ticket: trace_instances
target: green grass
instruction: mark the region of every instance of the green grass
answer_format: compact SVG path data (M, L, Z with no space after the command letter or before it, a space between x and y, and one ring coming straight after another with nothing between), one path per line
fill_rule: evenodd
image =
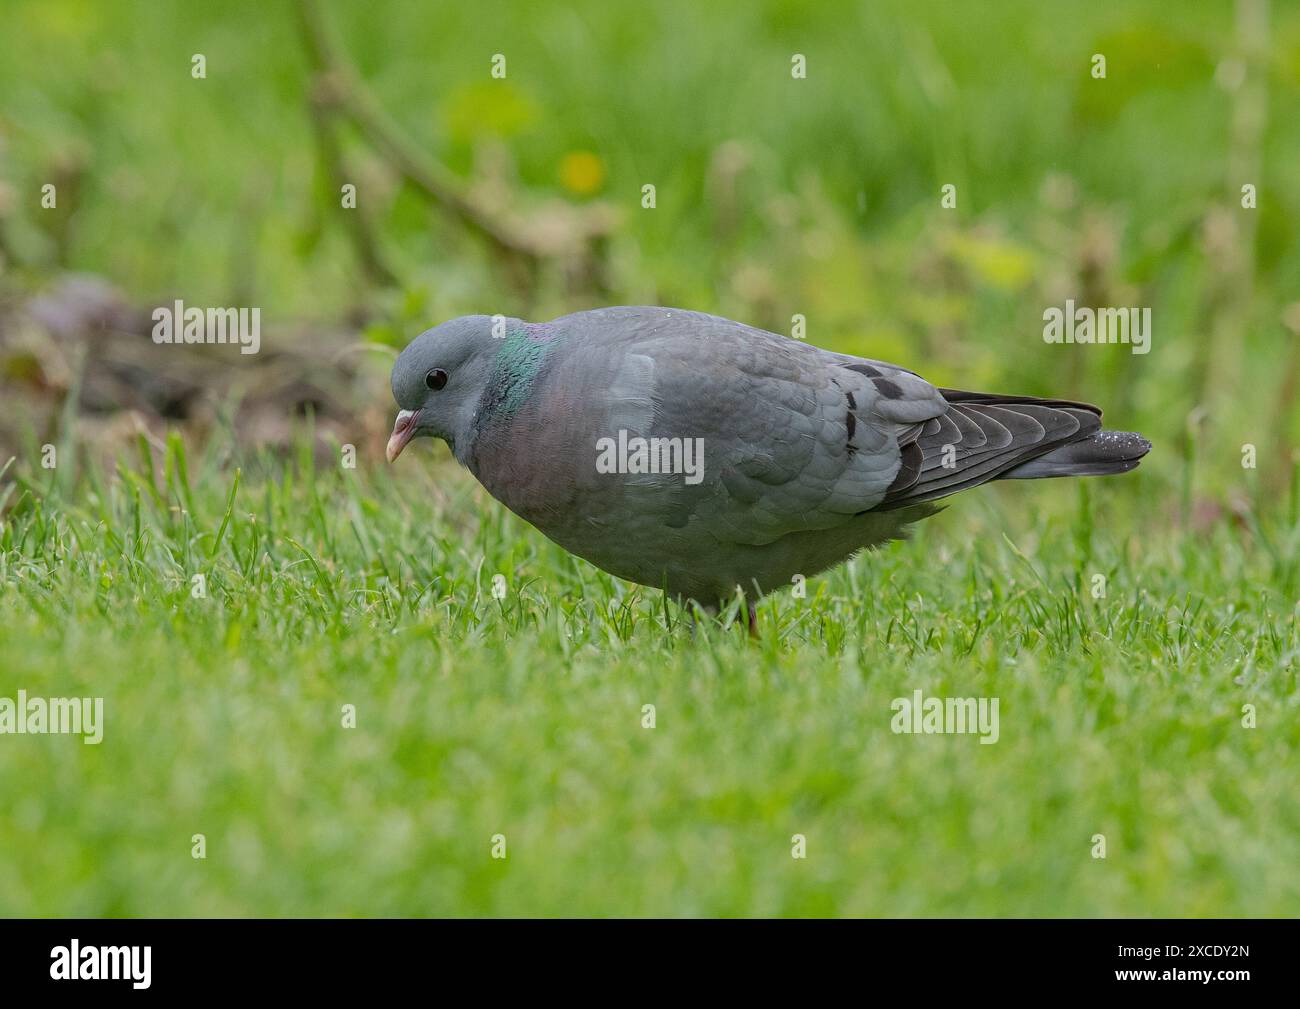
M178 438L153 460L61 490L41 470L4 477L9 509L0 529L0 696L104 696L107 728L98 747L69 736L0 736L0 912L11 915L1293 915L1300 912L1300 722L1296 721L1297 575L1300 545L1293 514L1188 537L1151 510L1142 472L1118 481L991 488L968 495L902 543L809 582L806 600L784 592L762 604L759 641L708 622L693 633L680 611L565 554L492 503L465 474L415 453L392 471L316 469L307 453L285 468L267 458L189 460ZM919 688L928 694L999 697L1000 739L892 734L890 700ZM493 834L506 835L507 859L489 857ZM806 836L808 858L791 858L792 835ZM207 859L190 857L195 833L206 835ZM1242 727L1242 704L1256 706L1258 728ZM506 576L506 599L492 598L492 575ZM342 728L342 705L356 705L356 728ZM1106 597L1092 598L1092 575L1107 576ZM1107 836L1107 858L1090 857L1097 833ZM642 705L656 705L656 727L642 728ZM202 573L207 598L192 598L192 576Z
M1300 548L1294 451L1300 435L1297 196L1300 6L1273 3L1262 50L1248 53L1232 4L917 1L730 3L536 3L323 5L351 61L411 145L533 223L552 200L605 203L621 217L609 241L607 288L571 287L558 268L517 289L481 243L427 204L354 129L339 144L395 284L368 282L308 113L311 82L293 4L15 0L0 81L0 465L0 587L0 696L102 695L108 724L101 746L59 736L0 736L0 915L652 914L1300 915L1300 727L1296 678ZM460 313L500 311L539 320L598 304L645 303L712 311L783 333L803 314L809 343L913 366L939 385L1085 399L1156 444L1140 471L1116 480L995 486L959 498L915 537L763 602L760 640L704 623L567 555L505 512L439 452L415 445L393 471L381 467L390 357L366 352L351 377L336 373L341 353L401 343ZM23 306L73 271L105 277L128 303L261 306L267 351L175 424L102 399L98 331L67 340L32 323ZM319 412L361 449L361 469L251 451L316 395L240 414L262 365L307 346L340 401ZM1042 312L1069 297L1094 305L1151 307L1152 353L1045 345ZM890 701L913 692L1000 699L1000 740L892 734ZM562 170L575 153L598 163L604 179L583 191ZM121 432L141 426L172 439L133 452ZM174 360L131 355L139 383ZM487 76L495 52L509 56L507 80ZM45 443L58 445L58 470L39 468ZM1088 75L1092 53L1108 56L1106 80ZM794 52L808 56L808 79L789 76ZM1242 182L1258 185L1258 207L1241 207ZM653 213L639 204L644 183L659 187ZM58 183L57 208L40 207L44 184ZM944 184L958 186L957 209L939 206ZM493 835L506 835L508 859L490 858ZM207 56L208 77L190 77L192 54ZM792 835L807 837L807 859L790 858Z

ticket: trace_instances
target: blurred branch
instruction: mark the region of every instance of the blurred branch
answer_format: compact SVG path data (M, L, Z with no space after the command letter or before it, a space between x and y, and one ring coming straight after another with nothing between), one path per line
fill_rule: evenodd
M1235 15L1236 32L1230 66L1237 68L1225 74L1232 100L1229 149L1225 168L1228 202L1225 208L1212 210L1205 227L1207 253L1214 265L1214 276L1207 291L1210 344L1201 377L1202 401L1216 407L1240 385L1241 348L1248 330L1255 277L1257 210L1244 211L1239 202L1242 184L1261 185L1263 135L1267 117L1268 91L1269 0L1237 0Z
M324 112L345 115L407 180L469 230L485 240L517 272L522 271L528 275L517 279L531 281L541 255L519 231L465 195L453 173L438 161L427 157L405 138L401 130L369 92L333 36L317 0L300 0L299 7L308 57L316 76L312 99Z
M10 219L13 209L14 197L12 188L0 176L0 276L19 263L19 259L9 238L9 229Z
M49 235L54 243L56 262L61 268L69 265L72 236L72 227L87 171L87 155L79 146L58 153L53 160L48 171L58 195L58 209L52 214L43 214L37 219L47 225Z
M363 270L371 280L381 285L399 286L398 279L381 254L365 201L357 204L351 213L347 214L348 230ZM338 194L351 177L347 171L334 119L325 109L313 102L311 106L311 117L320 152L323 169L332 181L334 194Z

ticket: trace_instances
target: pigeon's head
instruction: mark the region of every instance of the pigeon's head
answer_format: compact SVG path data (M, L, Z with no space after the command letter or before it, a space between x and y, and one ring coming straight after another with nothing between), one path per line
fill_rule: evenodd
M413 438L427 436L442 438L455 450L457 442L468 443L476 408L501 344L493 338L494 316L476 315L457 318L421 333L399 355L391 373L391 387L399 409L386 454L389 462L393 461Z

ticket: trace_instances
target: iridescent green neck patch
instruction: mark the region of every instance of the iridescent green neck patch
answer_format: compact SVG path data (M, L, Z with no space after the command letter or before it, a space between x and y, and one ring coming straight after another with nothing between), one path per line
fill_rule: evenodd
M498 352L480 403L480 423L498 415L512 416L527 399L545 357L556 345L558 332L553 325L527 323L508 331Z

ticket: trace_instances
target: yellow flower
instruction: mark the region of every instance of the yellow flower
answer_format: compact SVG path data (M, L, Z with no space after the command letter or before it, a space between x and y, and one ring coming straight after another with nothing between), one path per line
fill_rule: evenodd
M559 173L561 182L565 188L578 195L587 196L597 191L605 180L605 167L602 160L590 151L581 150L568 152L562 160Z

